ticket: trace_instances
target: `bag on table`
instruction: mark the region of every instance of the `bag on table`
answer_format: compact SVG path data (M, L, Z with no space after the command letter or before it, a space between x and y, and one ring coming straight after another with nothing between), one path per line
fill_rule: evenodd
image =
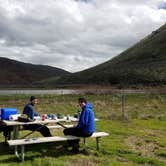
M28 117L29 116L25 114L21 114L18 118L18 121L21 122L32 122L33 120Z

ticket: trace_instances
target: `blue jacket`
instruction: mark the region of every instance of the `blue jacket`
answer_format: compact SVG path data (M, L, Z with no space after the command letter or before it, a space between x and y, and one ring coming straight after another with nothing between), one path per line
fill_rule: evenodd
M94 115L91 104L90 103L86 103L86 104L82 109L82 110L79 120L77 127L78 128L84 130L82 131L88 134L93 133L95 130L95 128Z
M23 112L23 114L27 114L30 119L34 120L34 116L38 116L40 115L36 112L35 111L32 105L30 104L32 103L29 103L25 105Z

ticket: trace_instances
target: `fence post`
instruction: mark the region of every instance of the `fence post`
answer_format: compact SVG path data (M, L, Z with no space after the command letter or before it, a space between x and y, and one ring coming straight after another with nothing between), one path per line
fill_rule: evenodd
M124 107L125 103L125 97L123 92L122 91L121 100L121 104L122 116L124 119L125 113Z
M128 117L126 113L125 112L125 96L124 92L122 92L121 99L121 105L122 117L124 120L128 120Z

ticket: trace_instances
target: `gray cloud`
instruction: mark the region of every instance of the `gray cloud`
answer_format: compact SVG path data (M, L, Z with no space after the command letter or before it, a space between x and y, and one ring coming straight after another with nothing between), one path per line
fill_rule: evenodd
M73 72L85 69L96 65L110 59L129 47L159 27L166 22L166 10L158 8L165 0L147 0L146 2L143 0L135 1L137 0L90 0L86 1L64 0L47 0L49 1L34 0L32 4L27 0L8 0L6 1L0 0L0 56L4 56L21 61L30 63L50 65L68 70Z

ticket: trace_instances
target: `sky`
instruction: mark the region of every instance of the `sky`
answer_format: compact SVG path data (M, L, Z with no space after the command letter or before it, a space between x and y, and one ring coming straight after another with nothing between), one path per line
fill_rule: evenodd
M27 0L0 0L0 57L4 57L28 63L48 65L66 70L72 72L80 71L102 63L109 60L133 45L159 27L166 23L166 0L95 0L46 0L48 1L35 0L31 1Z

